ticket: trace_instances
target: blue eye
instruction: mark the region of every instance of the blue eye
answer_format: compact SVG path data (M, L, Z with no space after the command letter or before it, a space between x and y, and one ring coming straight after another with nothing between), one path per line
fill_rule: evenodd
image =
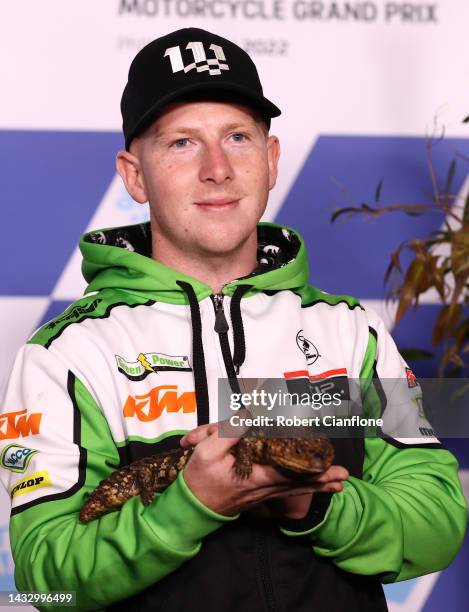
M243 142L246 140L246 136L244 134L240 133L235 133L231 136L235 142Z
M188 139L186 138L182 138L175 141L172 146L173 146L176 148L184 148L188 143Z

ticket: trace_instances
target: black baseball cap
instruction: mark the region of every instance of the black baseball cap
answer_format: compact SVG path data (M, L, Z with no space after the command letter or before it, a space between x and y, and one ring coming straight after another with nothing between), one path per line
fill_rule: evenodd
M201 98L208 94L210 99L231 101L245 104L255 109L266 121L269 127L271 118L280 115L282 111L265 97L255 64L247 53L233 42L202 29L194 28L185 28L156 39L141 49L132 62L129 71L128 80L121 99L121 109L126 150L128 150L132 139L144 130L156 117L165 105L180 100Z

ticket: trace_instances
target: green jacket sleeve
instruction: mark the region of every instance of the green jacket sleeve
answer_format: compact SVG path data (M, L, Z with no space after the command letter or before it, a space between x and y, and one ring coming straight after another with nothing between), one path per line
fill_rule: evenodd
M148 506L144 506L138 497L128 501L119 512L111 513L87 524L79 522L79 511L88 493L119 464L118 454L107 422L90 392L73 373L67 370L56 355L37 345L27 345L17 359L3 402L0 416L6 427L0 439L0 453L6 460L0 469L1 480L11 496L10 542L15 563L15 582L20 591L76 591L78 610L96 610L140 591L168 574L199 552L202 538L237 517L221 516L202 505L184 483L183 474ZM7 462L18 446L27 458L12 466Z
M305 532L292 532L283 530L288 536L310 536L316 554L329 558L342 569L354 573L366 575L381 575L383 583L403 580L443 569L451 562L461 546L467 522L467 509L457 474L457 462L447 450L413 448L399 449L380 439L366 439L366 454L364 480L351 477L345 484L343 492L334 494L324 519L320 524Z
M402 388L415 387L413 375L399 354L391 337L384 328L382 323L376 316L372 321L361 373L361 382L365 415L378 417L390 414L390 421L402 426L405 438L399 440L388 435L384 437L368 437L364 439L365 454L362 479L351 477L344 483L344 490L327 498L327 507L316 513L320 520L312 520L308 528L296 529L282 528L285 534L292 537L306 537L311 540L316 554L329 559L345 571L365 575L379 575L384 583L408 579L445 568L453 559L462 545L467 523L467 506L458 476L458 464L453 455L441 446L436 438L418 440L405 433L419 428L414 425L419 417L416 403L411 396L406 406L402 399ZM399 396L397 407L390 402L384 410L383 401L375 391L377 381L384 384L384 393L391 391ZM412 376L407 386L407 372ZM429 425L423 431L432 431ZM313 506L319 503L313 498Z

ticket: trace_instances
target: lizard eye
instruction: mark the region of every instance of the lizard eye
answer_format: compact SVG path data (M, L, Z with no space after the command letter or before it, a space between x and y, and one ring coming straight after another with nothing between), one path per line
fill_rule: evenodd
M296 454L300 454L300 449L298 448L296 448L295 451Z

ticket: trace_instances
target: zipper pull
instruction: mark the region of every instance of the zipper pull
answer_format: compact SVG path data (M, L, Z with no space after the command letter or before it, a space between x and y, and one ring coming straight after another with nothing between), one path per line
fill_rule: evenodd
M215 311L216 313L214 330L219 334L227 333L229 326L227 322L223 308L223 302L224 294L215 294L214 297Z

